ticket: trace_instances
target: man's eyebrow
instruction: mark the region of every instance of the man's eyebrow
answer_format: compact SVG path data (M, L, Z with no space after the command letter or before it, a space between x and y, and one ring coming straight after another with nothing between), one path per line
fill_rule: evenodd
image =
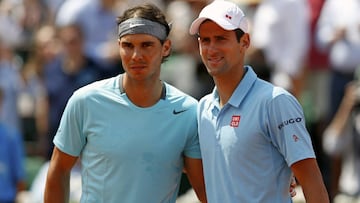
M145 42L141 42L141 44L155 44L155 42L153 41L143 41Z
M132 45L132 43L127 41L123 41L119 44L126 46Z

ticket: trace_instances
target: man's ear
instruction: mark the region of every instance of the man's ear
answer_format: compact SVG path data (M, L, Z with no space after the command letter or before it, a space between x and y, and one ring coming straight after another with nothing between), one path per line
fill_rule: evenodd
M247 48L251 47L250 46L250 35L247 33L245 33L241 38L242 47Z
M168 39L164 41L163 46L163 56L169 56L171 53L171 40Z

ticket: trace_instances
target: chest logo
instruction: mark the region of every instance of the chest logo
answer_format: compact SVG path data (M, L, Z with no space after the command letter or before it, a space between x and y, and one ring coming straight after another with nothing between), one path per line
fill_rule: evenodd
M239 115L233 115L231 120L230 125L232 127L238 127L239 125L241 116Z
M173 113L174 115L182 113L186 111L187 111L187 109L176 111L174 108Z

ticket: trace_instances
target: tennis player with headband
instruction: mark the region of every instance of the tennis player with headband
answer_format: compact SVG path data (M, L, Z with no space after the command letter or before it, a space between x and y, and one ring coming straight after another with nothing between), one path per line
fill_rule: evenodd
M197 101L169 84L160 80L161 63L171 54L171 42L168 38L170 28L163 13L155 6L150 4L144 4L126 10L122 16L118 18L119 51L125 73L119 75L115 77L93 83L77 90L69 100L62 117L60 125L54 139L55 146L49 168L45 192L45 203L68 202L69 175L72 168L77 161L81 162L82 178L82 194L80 202L109 203L161 202L175 203L179 188L182 171L186 171L188 177L198 197L202 202L206 202L205 191L202 170L202 164L197 131L196 113Z

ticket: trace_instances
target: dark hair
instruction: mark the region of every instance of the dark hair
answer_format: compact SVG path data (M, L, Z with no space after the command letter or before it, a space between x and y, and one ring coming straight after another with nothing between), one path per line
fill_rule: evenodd
M238 28L233 31L235 32L237 41L240 42L241 37L245 34L243 30L242 32L242 30Z
M170 31L170 27L163 12L155 5L150 3L145 3L131 8L125 11L122 16L117 17L117 25L118 25L127 20L131 18L142 18L156 22L162 24L166 29L166 34L169 35ZM163 42L164 41L160 42L163 43Z

